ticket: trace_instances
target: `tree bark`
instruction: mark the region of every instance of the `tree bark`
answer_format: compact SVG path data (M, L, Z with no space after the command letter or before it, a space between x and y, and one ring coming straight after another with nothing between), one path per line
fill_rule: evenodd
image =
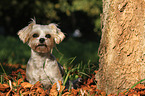
M99 48L99 58L100 56L99 62L100 62L99 66L99 70L97 74L96 73L96 78L98 82L98 87L102 90L106 91L107 94L113 93L117 93L119 91L124 91L132 86L140 80L145 78L145 14L144 16L145 10L145 1L143 0L103 0L103 4L102 25L102 36Z

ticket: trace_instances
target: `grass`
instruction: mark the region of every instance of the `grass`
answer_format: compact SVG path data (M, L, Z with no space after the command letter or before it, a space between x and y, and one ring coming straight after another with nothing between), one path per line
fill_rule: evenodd
M30 50L28 46L25 45L27 44L22 44L22 42L21 42L17 39L13 37L7 36L9 37L0 36L0 58L1 56L0 61L3 62L11 64L18 64L16 63L22 64L26 64L27 61L30 55Z
M53 51L53 55L55 56L60 64L63 65L66 70L64 71L68 72L70 68L71 69L76 68L77 72L86 72L89 74L95 71L92 70L96 70L98 67L98 59L99 59L97 54L98 50L98 44L95 42L81 41L71 38L68 39L63 41L61 44L57 45L56 46ZM0 63L17 64L22 64L26 65L28 60L29 59L31 54L30 54L31 49L29 48L27 44L23 44L22 41L18 40L20 39L15 37L9 36L5 37L0 35ZM5 66L3 66L6 71L7 72L12 71ZM78 76L79 75L75 75L71 77L73 78L77 78ZM3 72L1 71L0 71L1 73ZM81 75L81 74L82 73L78 74ZM13 70L15 69L10 69Z

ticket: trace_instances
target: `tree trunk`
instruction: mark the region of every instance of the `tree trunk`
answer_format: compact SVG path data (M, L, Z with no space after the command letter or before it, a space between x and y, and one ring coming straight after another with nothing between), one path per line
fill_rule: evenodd
M109 94L112 93L116 93L119 91L125 91L125 89L129 88L142 79L145 79L145 24L145 15L144 17L145 9L145 1L143 0L103 0L103 4L102 25L102 36L99 49L99 54L100 58L99 62L100 62L99 66L99 70L97 74L96 73L96 78L98 82L98 87L102 90L106 91L108 95Z

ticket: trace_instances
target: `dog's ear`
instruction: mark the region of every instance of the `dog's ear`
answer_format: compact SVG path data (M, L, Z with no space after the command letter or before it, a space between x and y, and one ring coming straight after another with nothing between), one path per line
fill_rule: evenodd
M51 24L48 25L49 27L53 33L52 33L54 36L54 40L56 44L59 44L61 41L62 43L62 41L65 37L64 33L62 32L61 31L59 28L57 28L56 24L51 23Z
M20 30L19 31L18 33L19 37L23 42L24 43L26 43L29 39L29 34L33 27L33 25L37 24L34 22L36 21L32 19L33 21L27 26Z

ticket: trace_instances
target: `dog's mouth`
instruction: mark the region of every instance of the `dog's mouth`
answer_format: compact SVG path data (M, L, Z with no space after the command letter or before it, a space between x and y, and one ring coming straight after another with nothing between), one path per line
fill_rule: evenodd
M45 44L40 44L36 47L42 46L47 47L47 45Z
M36 47L43 48L47 48L47 45L45 44L39 44L35 47L38 48Z
M50 47L48 45L44 44L40 44L42 43L38 44L37 44L34 49L35 51L41 53L45 53L50 51Z

